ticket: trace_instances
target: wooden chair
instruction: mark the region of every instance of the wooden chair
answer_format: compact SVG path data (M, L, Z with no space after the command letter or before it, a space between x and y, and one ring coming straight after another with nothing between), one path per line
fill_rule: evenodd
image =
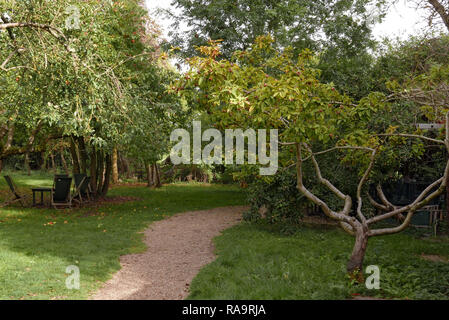
M90 177L86 177L85 182L84 180L84 185L82 186L80 191L82 196L86 197L88 200L89 202L90 200L90 196L94 194L92 193L91 189L90 182Z
M52 188L55 188L55 185L56 179L61 178L67 178L70 176L67 174L55 174L54 177L53 181L53 185Z
M72 177L58 177L60 178L55 178L54 187L51 192L51 204L55 209L62 206L71 207L72 203L71 190Z
M63 178L68 177L69 177L69 174L55 174L55 178L65 177Z
M24 200L27 197L24 195L19 194L17 190L17 187L10 176L6 175L8 176L4 176L4 178L6 181L12 194L13 194L14 198L10 200L5 202L4 204L0 205L0 207L3 207L19 201L23 207L24 205L25 207Z
M90 198L88 188L89 183L90 179L84 174L75 174L74 177L75 181L74 192L72 198L72 199L77 201L81 203L84 202L83 197L88 200L90 200Z
M429 225L433 225L438 218L439 220L439 215L438 213L442 210L440 210L438 205L427 205L420 209L430 212L429 213Z
M429 205L422 208L423 209L428 210L430 218L429 225L432 226L434 235L436 237L439 224L441 222L444 220L444 213L442 209L441 209L439 205Z

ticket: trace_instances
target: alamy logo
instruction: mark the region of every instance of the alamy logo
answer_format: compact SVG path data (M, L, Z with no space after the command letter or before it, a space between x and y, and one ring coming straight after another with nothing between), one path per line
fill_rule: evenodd
M278 129L269 130L269 143L267 143L267 129L261 129L257 130L251 129L244 131L241 129L226 129L224 140L224 164L229 165L234 163L234 153L235 155L235 163L240 165L245 164L245 154L246 154L246 164L259 164L267 167L261 167L259 171L261 175L274 175L278 169ZM175 165L184 164L223 164L223 140L222 133L216 129L207 129L202 133L200 121L193 121L193 157L191 157L191 141L190 133L184 129L177 129L172 132L170 138L170 142L178 142L172 149L170 155L171 160ZM202 142L208 142L211 141L202 149ZM247 141L247 150L245 151L245 138ZM267 153L267 144L269 144L269 156Z
M78 266L74 265L67 266L66 273L68 275L66 279L66 288L72 290L74 289L79 290L80 288L80 270Z
M68 30L76 30L80 29L80 11L78 7L73 5L72 6L68 6L65 11L66 14L70 16L66 18L65 28Z
M371 265L366 268L366 273L371 274L371 275L367 277L365 282L366 288L372 290L372 289L376 289L376 290L380 289L380 270L378 266L374 265Z

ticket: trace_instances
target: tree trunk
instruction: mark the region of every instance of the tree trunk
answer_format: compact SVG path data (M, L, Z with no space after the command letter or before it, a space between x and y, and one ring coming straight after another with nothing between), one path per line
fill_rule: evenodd
M42 163L41 170L47 171L45 170L49 169L47 167L47 160L48 156L43 155L42 159Z
M54 156L52 151L51 150L50 155L52 169L54 173L55 175L56 173L56 166Z
M442 1L434 0L428 0L428 2L432 5L434 9L440 16L447 29L449 30L449 14L446 7L444 5Z
M25 168L27 172L27 175L30 176L31 174L31 170L29 162L29 152L25 153Z
M112 152L112 183L114 184L118 183L119 178L118 169L118 153L117 148L114 148Z
M347 264L347 271L352 275L356 274L358 278L357 279L360 283L363 278L363 261L365 256L368 238L367 232L359 229L356 233L356 237L355 242L352 253L350 259Z
M80 168L78 154L74 140L73 136L70 140L70 150L72 158L73 168L73 173L75 174L79 174L80 172Z
M95 197L97 193L97 159L96 152L95 148L92 148L92 151L90 157L90 176L91 174L90 180L91 190Z
M97 164L98 162L97 169L97 175L96 173L97 179L97 193L100 194L102 190L103 186L104 178L104 155L102 151L98 151L97 156Z
M80 158L80 167L81 173L88 175L87 174L87 152L85 144L84 137L78 137L79 152Z
M154 184L156 188L160 188L162 186L160 178L160 174L158 165L156 163L153 165L154 175Z
M4 160L0 159L0 173L1 173L3 166L3 161Z
M67 164L67 163L64 156L64 148L62 145L60 148L60 156L62 164L67 175L68 173L69 175L69 170Z
M131 173L129 161L125 158L124 157L124 162L126 170L126 178L129 179L131 178Z
M131 178L130 177L130 172L129 163L127 159L123 156L121 154L121 161L123 169L123 173L124 172L127 179Z
M101 191L101 196L104 197L106 196L109 188L111 175L112 169L112 159L111 155L106 155L106 166L104 176L104 180L103 185Z
M40 152L39 165L39 170L41 170L45 169L45 161L44 152Z
M156 187L157 182L157 178L155 168L155 164L152 164L151 166L152 178L152 182L154 187Z
M154 184L152 171L152 167L151 164L146 163L145 165L147 173L147 185L148 187L152 187Z

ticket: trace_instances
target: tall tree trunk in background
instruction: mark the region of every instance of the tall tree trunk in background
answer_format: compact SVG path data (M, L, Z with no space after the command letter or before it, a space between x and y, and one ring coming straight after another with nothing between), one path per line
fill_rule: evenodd
M128 160L124 157L123 156L124 165L126 172L126 177L128 180L131 176L130 166Z
M4 160L0 159L0 174L3 168L3 161Z
M118 168L118 153L117 148L114 148L112 152L112 182L113 184L117 184L119 179Z
M153 169L154 185L156 188L160 188L162 186L160 178L160 174L159 169L157 163L156 163L154 164L153 165Z
M64 171L67 173L65 174L69 174L69 171L67 163L64 156L64 148L62 145L60 148L60 156L62 164L64 168Z
M91 190L95 197L97 193L97 154L95 148L92 148L91 154L90 157L90 180Z
M28 177L29 176L31 175L31 171L29 161L29 152L25 153L25 168L27 172Z
M158 186L156 187L162 187L162 183L161 170L159 165L157 164L156 163L157 174L158 182Z
M54 174L56 174L57 169L56 166L54 156L52 150L50 153L51 164L51 168Z
M47 170L48 168L47 158L49 157L43 156L43 162L42 166L43 170Z
M153 186L156 187L157 181L157 176L155 168L155 164L152 164L151 167L151 173Z
M130 173L128 160L127 160L119 151L118 156L120 160L121 173L128 179L130 178Z
M84 137L78 137L79 150L80 160L80 173L86 174L87 176L87 152L85 144Z
M106 196L109 188L112 170L112 156L108 154L105 158L106 165L105 169L103 185L101 191L101 196L104 197Z
M100 194L102 190L104 179L104 154L100 149L97 153L97 175L96 173L97 179L97 193Z
M123 156L119 151L118 153L118 168L119 174L120 174L124 176L127 170L126 165L124 161Z
M79 161L78 154L74 140L73 136L70 140L70 150L72 158L73 168L73 173L75 174L79 174L80 172L80 166Z
M40 152L39 168L39 170L41 170L45 168L45 163L44 152Z
M147 163L145 164L147 175L147 187L151 187L150 188L154 186L154 181L153 168L151 164Z

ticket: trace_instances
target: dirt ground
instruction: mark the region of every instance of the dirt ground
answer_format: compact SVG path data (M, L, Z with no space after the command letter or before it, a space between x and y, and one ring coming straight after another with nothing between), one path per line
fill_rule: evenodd
M421 258L427 260L435 262L438 262L449 263L449 260L447 258L437 255L429 255L422 253L421 256Z
M241 219L241 215L247 207L240 206L236 207L226 207L178 214L167 219L152 223L145 232L145 242L148 248L144 253L127 255L120 257L121 268L100 290L90 297L90 299L99 300L111 299L116 300L151 300L155 299L162 300L184 299L188 296L190 283L201 268L215 259L214 250L212 239L221 233L225 229L237 224Z

